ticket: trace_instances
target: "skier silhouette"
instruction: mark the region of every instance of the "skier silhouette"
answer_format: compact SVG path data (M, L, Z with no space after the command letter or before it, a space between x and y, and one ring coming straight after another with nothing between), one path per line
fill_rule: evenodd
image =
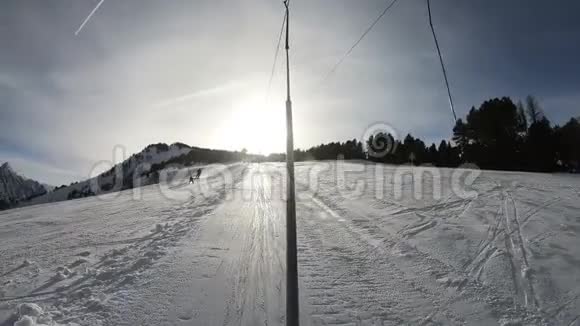
M194 183L194 180L198 180L199 179L202 172L202 170L203 169L199 168L196 173L195 179L192 175L190 175L189 182L190 184Z

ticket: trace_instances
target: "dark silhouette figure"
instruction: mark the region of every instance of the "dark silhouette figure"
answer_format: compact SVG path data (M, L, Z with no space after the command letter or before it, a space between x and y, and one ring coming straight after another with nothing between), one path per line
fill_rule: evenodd
M200 177L202 172L202 168L199 168L196 173L196 176L194 177L191 175L190 174L189 183L192 184L194 183L194 180L198 180Z

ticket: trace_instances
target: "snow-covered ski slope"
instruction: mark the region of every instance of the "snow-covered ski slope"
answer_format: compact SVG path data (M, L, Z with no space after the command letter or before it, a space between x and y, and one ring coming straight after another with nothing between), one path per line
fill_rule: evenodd
M425 173L419 188L419 168L367 164L322 162L297 164L297 173L300 294L302 325L580 325L580 180L577 176L483 171L441 169ZM236 164L206 167L200 181L191 185L179 180L170 185L152 185L115 194L21 208L0 213L0 325L28 324L97 325L284 325L285 315L285 255L284 164Z

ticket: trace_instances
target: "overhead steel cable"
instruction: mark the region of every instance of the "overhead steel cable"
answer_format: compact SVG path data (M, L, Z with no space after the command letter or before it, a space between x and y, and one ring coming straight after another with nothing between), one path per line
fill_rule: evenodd
M266 97L266 101L268 101L275 72L275 70L277 63L277 59L279 54L282 38L284 34L285 25L286 25L287 14L285 12L283 19L282 25L280 31L276 48L274 56L273 65L272 64L271 74L269 79Z
M398 0L392 0L381 13L369 26L364 32L356 41L345 53L326 75L322 81L321 84L325 82L335 73L338 68L343 62L353 51L362 41L366 36L375 26L387 13L394 5Z
M429 18L429 22L432 33L436 47L441 66L447 91L450 106L453 116L455 122L457 122L457 116L454 107L454 105L450 89L449 83L445 66L440 49L440 48L433 24L431 11L430 0L427 0L428 14Z

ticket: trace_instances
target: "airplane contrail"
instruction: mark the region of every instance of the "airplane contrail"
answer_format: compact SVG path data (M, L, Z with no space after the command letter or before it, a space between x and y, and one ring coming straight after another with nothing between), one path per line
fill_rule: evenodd
M152 106L156 108L161 108L166 107L171 105L201 97L210 96L226 92L238 87L243 84L238 81L231 81L221 85L210 88L197 91L187 94L175 97L161 101Z
M79 27L74 34L75 34L76 37L80 32L82 29L94 14L102 4L104 1L105 0L100 0L98 4L96 6L90 13Z

